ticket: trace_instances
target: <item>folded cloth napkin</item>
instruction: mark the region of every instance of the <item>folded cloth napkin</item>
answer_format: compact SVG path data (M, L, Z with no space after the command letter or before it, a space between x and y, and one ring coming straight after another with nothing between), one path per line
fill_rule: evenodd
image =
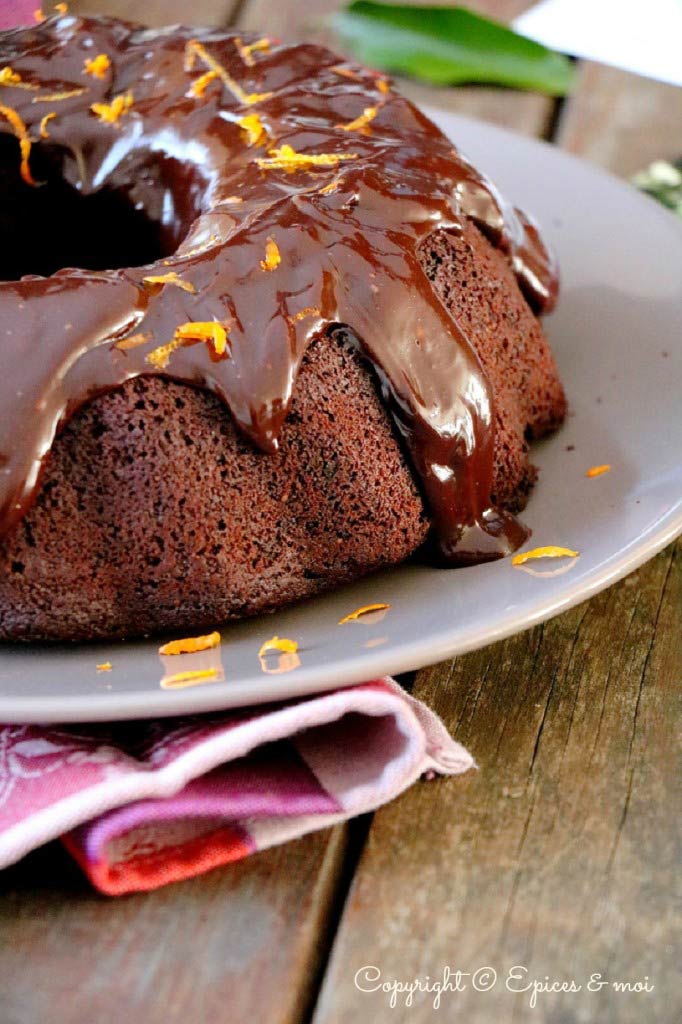
M434 713L388 678L316 696L213 715L156 721L70 727L0 725L0 869L10 864L59 835L97 890L112 895L147 890L194 875L375 808L397 796L425 773L460 774L474 765L471 756L449 734Z

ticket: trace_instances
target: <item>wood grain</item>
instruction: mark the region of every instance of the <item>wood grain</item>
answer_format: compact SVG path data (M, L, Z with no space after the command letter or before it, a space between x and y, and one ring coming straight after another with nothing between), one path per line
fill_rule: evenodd
M682 945L682 886L680 881L682 788L678 729L682 659L679 611L682 604L682 544L677 544L618 586L529 633L419 674L415 693L439 712L453 732L476 756L481 770L462 779L422 784L376 815L341 924L315 1020L316 1024L342 1024L357 1020L422 1022L432 1020L432 1002L424 997L410 1009L389 1010L387 996L363 994L354 985L354 973L363 965L378 965L386 978L440 977L445 964L469 972L488 964L498 970L499 984L488 994L468 990L451 996L443 1017L484 1024L492 1020L558 1022L598 1021L602 1024L678 1020L682 1011L677 972ZM530 977L588 981L593 972L617 981L651 978L655 991L647 996L581 993L543 996L532 1013L526 997L504 991L504 977L513 965L525 965Z
M630 74L618 69L595 64L586 64L581 68L576 92L560 121L558 142L563 148L588 158L622 176L628 177L654 160L662 158L677 159L682 155L682 138L677 128L682 122L682 89Z
M105 14L143 23L153 27L177 23L186 23L209 26L227 26L240 7L240 0L160 0L148 0L144 3L139 0L72 0L69 6L72 13L85 14Z
M350 831L346 825L311 836L202 877L151 893L111 900L94 895L62 849L54 843L3 874L0 902L0 983L2 1024L80 1024L89 1020L99 1024L173 1024L218 1022L272 1024L292 1024L305 1018L325 948L325 924L333 911Z

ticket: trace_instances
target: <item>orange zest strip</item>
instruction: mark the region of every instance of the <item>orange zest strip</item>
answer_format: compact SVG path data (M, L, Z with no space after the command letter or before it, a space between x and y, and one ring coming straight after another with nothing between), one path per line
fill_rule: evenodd
M159 346L146 355L146 362L161 371L166 368L173 352L184 345L184 340L175 336L171 341L164 345Z
M343 625L356 620L370 613L389 609L391 605L387 603L375 603L360 607L341 619L338 624Z
M374 119L377 115L379 107L369 107L365 108L362 114L349 123L335 126L346 131L353 131L360 130L368 126Z
M173 352L184 345L205 341L211 344L215 355L219 357L227 354L227 337L228 329L222 324L215 321L209 322L188 322L178 327L172 340L168 343L155 349L146 356L146 361L160 370L165 369Z
M545 558L552 558L567 557L574 558L579 556L579 552L569 548L558 546L546 546L537 548L515 555L512 559L512 566L519 566L530 560Z
M51 102L56 102L79 96L86 92L85 88L78 87L73 89L59 92L44 94L34 97L32 101L34 103Z
M220 645L221 641L221 636L219 632L215 631L213 633L202 636L186 638L168 642L159 648L159 655L178 655L188 653L195 653L211 649Z
M273 271L281 264L281 257L279 249L273 238L268 238L266 245L266 258L260 261L261 268L265 271Z
M90 109L97 115L102 122L107 123L114 123L118 122L119 118L129 111L133 104L133 95L131 91L126 92L128 93L117 95L110 104L106 103L96 103L92 104Z
M55 11L62 15L68 14L68 4L65 2L60 2L55 5Z
M202 670L186 671L164 676L161 680L160 684L161 688L167 689L182 688L186 686L196 685L205 681L214 680L219 677L220 673L218 667Z
M332 66L330 70L340 76L356 81L362 81L362 76L352 69L343 65Z
M0 71L0 85L12 87L32 91L38 90L39 86L34 84L24 82L19 73L15 71L9 66L4 66Z
M188 322L179 326L176 330L175 336L182 341L206 341L211 343L216 356L226 355L227 347L227 330L224 325L216 321L209 322Z
M241 58L246 65L250 67L254 66L255 62L253 57L253 53L258 52L265 52L269 51L271 43L266 36L252 43L244 45L240 37L236 37L234 42Z
M106 53L101 53L93 58L86 58L84 62L84 73L92 76L98 79L104 79L111 65L110 59Z
M205 48L197 39L188 40L186 48L185 66L188 71L193 70L197 56L205 63L210 70L214 71L217 76L230 91L237 101L243 105L249 106L262 101L270 97L273 93L255 93L247 94L238 83L227 71Z
M188 95L199 98L203 97L207 89L211 82L218 79L217 71L209 70L203 74L192 83L188 91Z
M47 125L49 121L57 116L56 112L51 112L43 116L40 122L39 129L39 134L42 139L49 139L49 133L47 129Z
M611 465L609 464L600 465L594 466L587 470L585 474L586 478L595 478L609 472L611 469Z
M340 182L337 178L320 189L320 194L329 194L337 191L340 185Z
M101 663L96 665L97 672L108 672L112 671L112 665L109 661L104 663Z
M260 117L257 113L253 113L238 119L237 123L241 129L247 133L247 145L252 146L257 146L264 143L269 137L266 129Z
M291 323L294 323L310 317L321 317L321 310L317 307L307 307L288 318Z
M381 77L376 80L376 84L377 88L382 94L386 95L390 93L391 87L387 79Z
M277 651L285 653L296 653L298 650L298 642L285 638L274 637L264 642L258 652L258 657L260 658L270 651Z
M315 167L336 167L340 161L357 159L358 154L354 153L334 154L312 154L298 153L289 145L285 144L281 147L270 150L269 158L257 158L257 162L260 168L266 170L280 170L293 171Z
M33 15L35 22L39 23L45 20L45 16L41 8L37 8L39 9L34 10Z
M167 284L176 286L191 294L196 294L196 289L192 283L183 279L174 271L170 271L161 275L150 275L143 278L144 284L157 285L163 285Z
M149 341L151 337L151 335L147 333L138 333L122 339L115 343L114 347L122 351L133 349Z
M0 104L0 116L4 117L9 123L13 130L19 142L21 155L20 172L22 179L29 185L36 187L37 185L31 174L29 164L29 160L31 148L31 141L25 124L21 117L13 108Z

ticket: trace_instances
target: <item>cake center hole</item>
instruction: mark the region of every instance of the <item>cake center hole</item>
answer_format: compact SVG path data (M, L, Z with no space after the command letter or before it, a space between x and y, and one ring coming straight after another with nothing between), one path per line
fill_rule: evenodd
M48 276L63 268L80 268L93 271L138 266L153 262L171 254L179 243L176 236L138 206L126 192L103 189L86 196L62 178L53 161L37 145L32 148L30 163L33 179L44 183L37 187L28 186L19 176L19 152L17 140L4 134L0 138L0 236L4 240L0 250L0 281L18 280L25 275Z

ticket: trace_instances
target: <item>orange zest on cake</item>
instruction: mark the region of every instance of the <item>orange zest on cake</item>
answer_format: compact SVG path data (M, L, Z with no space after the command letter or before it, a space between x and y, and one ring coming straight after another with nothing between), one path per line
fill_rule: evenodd
M607 473L611 470L611 464L604 464L602 465L597 465L590 468L586 471L585 476L588 478L595 478Z
M520 566L530 560L546 558L557 558L564 557L575 558L579 556L579 552L570 548L558 546L544 546L517 554L511 559L512 566Z
M4 66L0 71L0 85L22 89L29 91L36 91L40 86L30 83L24 82L20 74L15 71L9 66Z
M111 62L106 53L101 53L93 58L86 58L84 62L84 73L88 74L96 78L101 80L105 78L107 72L111 66Z
M390 84L387 79L381 77L376 80L376 85L378 90L384 95L390 94L391 88Z
M74 89L40 95L33 98L32 103L53 102L57 102L76 97L81 95L87 90L84 88L78 87Z
M159 655L179 655L189 653L195 653L215 648L221 644L221 635L217 630L210 634L196 637L190 637L168 642L159 648Z
M104 672L108 672L112 671L113 666L112 666L111 662L106 662L95 665L98 673Z
M289 144L284 144L280 148L270 149L268 158L257 158L257 162L260 168L266 170L282 170L291 171L304 170L316 167L336 167L339 162L357 159L358 153L310 154L296 152Z
M266 252L265 259L260 261L261 268L265 271L273 271L281 264L281 255L278 247L273 238L268 238L266 245Z
M362 81L362 77L354 70L344 65L335 65L330 70L336 74L354 81Z
M344 617L338 622L339 625L343 625L353 621L355 621L368 614L375 612L387 610L392 606L388 603L375 603L360 607Z
M307 307L288 317L290 323L298 322L309 317L321 317L321 310L317 307Z
M375 106L369 106L364 109L363 113L354 120L346 124L340 124L336 126L346 131L356 131L366 128L374 119L377 115L379 108Z
M263 144L269 137L266 129L260 117L257 113L253 113L239 118L237 123L241 129L247 133L247 145L252 146L257 146Z
M151 351L146 357L146 362L160 370L165 369L173 352L186 344L193 344L203 341L210 343L215 356L220 357L227 354L227 337L228 329L222 324L216 321L208 322L188 322L181 325L176 329L174 337L170 342Z
M90 109L97 115L102 122L115 124L125 114L130 110L133 104L133 93L129 90L127 93L116 96L111 103L102 103L100 102L92 104Z
M122 351L130 350L140 346L150 340L151 335L147 333L138 333L122 339L115 343L114 347Z
M43 116L40 122L39 127L39 134L42 139L49 139L49 133L47 129L47 125L49 121L57 116L56 112L50 112Z
M251 68L256 63L252 55L257 52L267 52L270 48L270 40L266 37L261 38L250 44L243 44L242 39L238 37L234 39L235 46L240 56L244 63Z
M174 285L191 294L196 294L196 289L192 283L183 279L174 271L170 271L161 275L148 275L143 278L144 284L157 285Z
M290 653L294 654L298 652L298 642L287 638L282 638L275 636L264 642L261 646L258 653L258 657L261 658L270 651L277 651L283 653Z
M273 93L247 93L227 71L206 49L197 39L188 40L186 48L185 64L186 70L190 71L194 68L197 56L205 63L210 70L214 71L216 75L230 91L236 100L243 105L249 106L262 101L270 97Z
M36 187L37 185L31 174L29 163L29 159L32 145L27 128L23 120L17 112L17 111L10 107L0 103L0 116L5 118L12 128L19 142L21 159L20 166L20 173L23 180L30 185Z
M200 98L203 97L209 85L214 81L218 79L218 73L212 70L208 70L194 81L191 85L188 91L189 96Z
M186 686L196 685L207 681L216 680L220 675L220 670L217 668L210 668L210 669L186 671L164 676L161 680L160 684L161 688L167 689L182 688Z

